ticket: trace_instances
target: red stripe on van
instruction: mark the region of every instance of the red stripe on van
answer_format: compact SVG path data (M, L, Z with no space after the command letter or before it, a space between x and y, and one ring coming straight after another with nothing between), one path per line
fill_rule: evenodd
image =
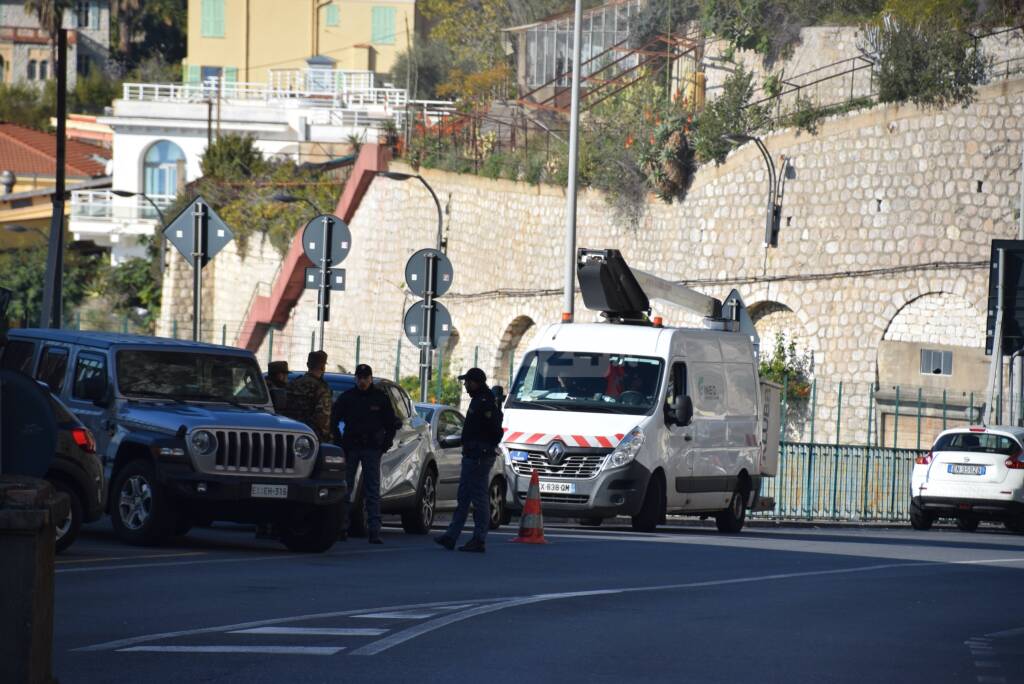
M518 440L524 434L521 432L515 432L508 435L507 440L509 442L514 442Z
M585 437L578 435L571 435L572 439L575 441L578 446L583 447L588 447L589 443Z
M526 443L530 444L534 444L543 439L545 435L541 433L537 433L532 435L527 439L526 438Z
M609 448L612 447L612 443L606 437L602 436L597 436L596 439L599 444L603 447Z
M621 442L624 437L624 434L623 434L619 433L621 434L616 434L615 437L617 441Z

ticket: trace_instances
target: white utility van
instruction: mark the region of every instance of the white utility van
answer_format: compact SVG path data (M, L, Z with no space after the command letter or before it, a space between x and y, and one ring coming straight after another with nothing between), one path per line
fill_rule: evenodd
M722 532L739 532L748 508L771 506L771 500L759 501L761 479L776 473L779 435L778 386L759 383L755 351L749 334L741 331L664 328L639 319L611 315L608 323L551 325L539 334L526 351L504 406L505 436L501 446L507 477L507 505L512 512L522 510L532 473L538 471L544 513L577 517L593 525L610 516L630 515L635 530L651 531L670 514L714 515ZM586 301L588 281L580 275Z

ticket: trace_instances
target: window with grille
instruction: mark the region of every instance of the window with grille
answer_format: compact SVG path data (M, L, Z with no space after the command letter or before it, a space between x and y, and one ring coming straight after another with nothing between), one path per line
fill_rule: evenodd
M952 375L952 351L945 351L922 349L920 352L920 374L939 375L948 376Z
M336 4L327 5L325 18L326 20L326 25L330 27L337 27L340 23L340 9Z
M373 7L371 15L371 42L375 44L386 45L391 45L395 43L395 20L396 10L392 7Z
M223 38L225 31L224 6L224 0L202 0L201 7L201 34L204 37L217 38Z

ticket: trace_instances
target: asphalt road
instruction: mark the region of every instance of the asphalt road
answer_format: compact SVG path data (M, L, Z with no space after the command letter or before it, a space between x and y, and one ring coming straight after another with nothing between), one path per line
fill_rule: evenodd
M60 682L455 682L462 681L513 682L968 682L979 684L1024 683L1024 538L984 524L975 534L936 528L929 532L879 528L750 527L732 537L702 526L673 526L658 534L638 535L623 527L581 528L548 525L548 546L510 545L510 529L491 535L486 555L446 552L425 539L387 528L382 548L353 539L322 555L295 555L241 527L204 528L160 548L123 547L105 525L87 527L76 544L57 560L54 665Z

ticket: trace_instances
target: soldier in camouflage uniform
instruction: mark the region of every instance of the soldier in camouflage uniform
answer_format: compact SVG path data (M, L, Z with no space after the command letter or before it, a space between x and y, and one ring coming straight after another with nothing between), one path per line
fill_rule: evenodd
M330 425L331 407L331 390L322 377L326 369L327 355L325 351L314 351L309 354L307 362L307 373L291 381L288 386L286 415L307 425L313 429L321 441L329 442L333 433Z

